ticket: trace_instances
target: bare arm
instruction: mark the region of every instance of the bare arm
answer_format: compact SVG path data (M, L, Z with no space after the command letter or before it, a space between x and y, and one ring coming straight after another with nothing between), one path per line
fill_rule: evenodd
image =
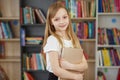
M84 56L83 55L82 63L71 66L71 70L73 70L83 72L88 68L88 65L86 60Z
M61 60L61 64L62 68L75 71L84 72L88 67L87 61L86 60L84 56L83 55L82 62L79 64L72 64L67 61L63 59Z
M54 74L59 77L69 79L79 80L83 80L83 75L82 74L78 74L72 73L60 67L58 55L58 53L54 51L51 51L47 54L49 54L50 61L52 68Z

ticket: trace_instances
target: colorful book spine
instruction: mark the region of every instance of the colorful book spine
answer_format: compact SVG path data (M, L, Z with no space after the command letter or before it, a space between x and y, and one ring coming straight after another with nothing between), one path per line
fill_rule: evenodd
M104 62L104 66L111 66L110 58L109 53L107 49L103 49L102 52Z

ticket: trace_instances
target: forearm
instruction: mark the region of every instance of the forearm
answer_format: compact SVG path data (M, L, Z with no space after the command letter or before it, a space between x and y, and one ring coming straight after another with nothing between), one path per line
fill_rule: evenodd
M80 72L84 72L88 67L88 66L87 62L83 62L79 64L72 64L69 69L70 70L79 71Z
M69 79L76 80L78 76L80 77L81 75L81 79L79 80L82 80L83 76L83 74L78 73L80 74L73 73L64 69L60 68L56 69L58 70L53 71L55 75L64 79Z
M68 70L76 71L83 72L88 68L88 66L87 62L83 56L83 61L82 59L81 63L77 64L73 64L63 59L61 59L60 63L62 68Z

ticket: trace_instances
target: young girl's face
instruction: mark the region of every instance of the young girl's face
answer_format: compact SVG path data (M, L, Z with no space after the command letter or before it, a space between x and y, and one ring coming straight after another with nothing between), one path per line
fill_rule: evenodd
M69 22L69 17L66 10L64 8L60 8L57 12L55 16L50 20L52 20L52 24L55 28L56 32L58 31L61 32L66 30L68 26Z

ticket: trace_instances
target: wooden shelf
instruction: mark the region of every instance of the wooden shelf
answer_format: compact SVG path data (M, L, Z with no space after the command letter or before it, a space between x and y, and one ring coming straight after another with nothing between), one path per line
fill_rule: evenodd
M98 47L120 47L120 45L98 45Z
M41 24L37 23L38 24L23 24L20 26L36 26L45 25L45 23Z
M98 16L108 16L115 15L119 15L120 17L120 13L98 13Z
M4 21L15 20L19 20L19 17L0 17L0 20Z
M18 58L11 58L13 57L9 58L0 59L0 62L20 62L20 57Z
M94 17L88 17L84 18L74 18L70 19L73 21L71 22L75 22L86 21L95 21L97 19Z
M114 68L117 69L115 68L120 68L120 66L98 66L98 68Z
M0 41L8 41L12 42L13 40L13 42L18 41L19 43L20 39L18 38L13 38L11 39L0 39Z
M96 41L96 39L78 39L81 41L92 42Z

